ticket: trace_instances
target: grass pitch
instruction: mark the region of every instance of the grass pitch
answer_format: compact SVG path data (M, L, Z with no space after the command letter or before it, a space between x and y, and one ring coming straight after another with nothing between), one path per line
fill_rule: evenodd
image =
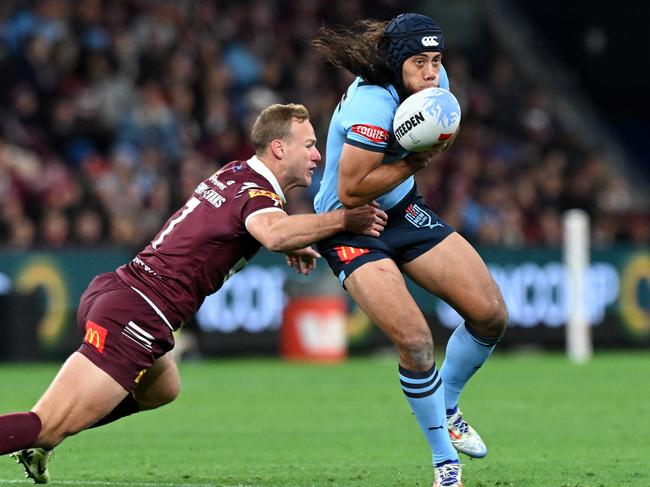
M293 364L271 359L228 360L181 364L183 390L177 402L156 411L146 412L66 440L58 449L51 465L52 486L213 487L298 487L431 486L432 476L429 451L398 385L395 358L352 359L333 366ZM520 355L496 354L468 385L460 404L466 416L487 442L490 452L484 460L464 458L464 486L536 486L551 487L650 486L650 353L598 353L587 366L572 365L561 355ZM58 365L4 365L0 365L0 413L29 409L54 375ZM0 486L29 485L18 466L7 456L0 458Z

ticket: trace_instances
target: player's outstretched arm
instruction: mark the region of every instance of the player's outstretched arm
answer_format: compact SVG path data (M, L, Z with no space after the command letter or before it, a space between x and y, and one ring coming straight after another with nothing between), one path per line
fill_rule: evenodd
M383 229L387 220L387 214L373 205L365 205L354 209L341 209L320 214L311 214L289 215L282 211L265 212L254 215L247 220L247 231L269 250L277 252L285 252L299 249L343 231L377 237Z

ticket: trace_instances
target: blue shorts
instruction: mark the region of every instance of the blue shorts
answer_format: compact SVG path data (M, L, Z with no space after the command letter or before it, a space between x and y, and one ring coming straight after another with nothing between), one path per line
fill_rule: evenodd
M387 211L388 219L385 229L378 238L344 232L319 242L317 246L319 252L324 256L332 270L341 283L355 270L366 263L386 258L392 259L398 266L406 263L425 253L456 230L430 210L414 187L413 190L391 209Z

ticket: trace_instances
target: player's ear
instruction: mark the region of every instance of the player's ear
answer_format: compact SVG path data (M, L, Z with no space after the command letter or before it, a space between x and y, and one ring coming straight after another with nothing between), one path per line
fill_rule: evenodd
M282 140L278 139L273 139L270 144L271 150L274 156L279 159L283 159L284 158L286 153L286 149L284 144Z

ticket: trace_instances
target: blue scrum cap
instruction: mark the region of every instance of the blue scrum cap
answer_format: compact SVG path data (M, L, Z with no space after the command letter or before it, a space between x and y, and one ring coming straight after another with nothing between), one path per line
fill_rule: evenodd
M403 62L410 56L427 51L444 51L444 37L441 29L435 21L427 16L415 13L403 13L392 19L384 29L384 36L387 41L386 48L389 64L398 76L400 76Z

